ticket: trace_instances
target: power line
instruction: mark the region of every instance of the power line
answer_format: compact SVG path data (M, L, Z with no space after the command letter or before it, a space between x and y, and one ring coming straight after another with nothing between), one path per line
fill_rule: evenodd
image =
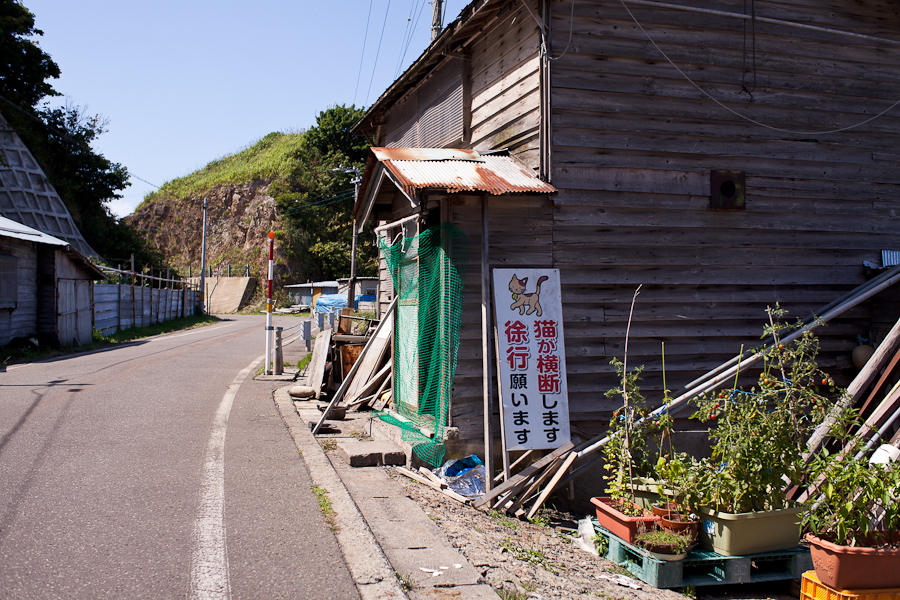
M388 18L390 7L390 0L388 0L387 6L383 23L381 35L379 39L379 43L377 49L375 59L372 69L372 77L371 75L369 86L366 97L366 104L370 96L372 84L377 65L379 55L385 29Z
M396 75L400 76L400 70L403 66L403 61L406 60L406 52L408 51L417 27L419 26L419 19L422 15L422 12L425 8L425 0L421 0L419 7L419 14L416 15L416 20L412 27L409 30L409 35L405 40L402 54L400 55L400 59L397 63L397 70Z
M367 19L363 43L358 74L354 96L354 104L356 104L359 86L364 59L366 52L366 45L369 26L371 19L371 15L373 0L370 0L370 4Z
M152 186L153 187L160 190L160 186L158 186L134 174L129 172L129 176L142 182Z

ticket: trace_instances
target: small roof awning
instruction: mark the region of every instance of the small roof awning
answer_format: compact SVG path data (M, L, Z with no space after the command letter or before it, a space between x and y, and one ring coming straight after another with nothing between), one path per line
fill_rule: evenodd
M551 185L537 178L521 163L506 153L480 153L474 150L427 148L392 148L372 147L354 213L359 227L367 220L385 178L389 179L413 203L417 203L421 191L430 190L448 193L484 193L492 195L521 194L554 194L558 191Z
M63 246L68 246L69 243L10 219L0 216L0 236L13 238L21 240L50 245Z

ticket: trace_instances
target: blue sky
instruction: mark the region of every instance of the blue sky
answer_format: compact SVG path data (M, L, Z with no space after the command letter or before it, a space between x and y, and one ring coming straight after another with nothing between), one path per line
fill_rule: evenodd
M36 18L36 28L45 32L37 41L61 68L62 76L51 84L65 97L54 101L55 105L67 101L108 119L108 130L93 146L109 160L123 164L135 178L120 199L109 206L118 217L129 214L151 190L167 181L190 173L213 160L240 150L272 131L296 131L314 125L316 114L338 103L368 107L429 44L432 8L429 0L242 0L156 0L149 2L126 0L22 0ZM446 0L444 25L455 19L469 0Z

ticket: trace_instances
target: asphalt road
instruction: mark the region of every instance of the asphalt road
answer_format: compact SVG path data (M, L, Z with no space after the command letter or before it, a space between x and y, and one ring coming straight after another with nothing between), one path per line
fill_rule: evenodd
M332 531L326 526L305 467L273 403L272 391L285 383L253 381L264 346L264 317L238 317L200 329L151 338L111 350L12 367L0 376L0 599L201 598L359 598ZM276 325L295 326L297 319L276 320Z

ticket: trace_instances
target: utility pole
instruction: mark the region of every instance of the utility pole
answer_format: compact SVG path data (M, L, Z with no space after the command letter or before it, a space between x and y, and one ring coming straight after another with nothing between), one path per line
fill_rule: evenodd
M442 29L443 13L443 0L433 0L433 11L432 28L431 41L433 42L440 34Z
M208 199L204 197L203 208L202 244L201 255L201 265L200 288L200 302L201 314L205 312L206 308L205 303L205 282L206 260L206 242L207 220L207 207Z
M358 231L356 219L354 219L352 224L353 230L352 235L351 258L351 268L347 304L348 307L355 309L356 264L357 245L358 237ZM355 186L354 199L358 203L359 190L361 179L359 169L353 169L354 177L352 182Z

